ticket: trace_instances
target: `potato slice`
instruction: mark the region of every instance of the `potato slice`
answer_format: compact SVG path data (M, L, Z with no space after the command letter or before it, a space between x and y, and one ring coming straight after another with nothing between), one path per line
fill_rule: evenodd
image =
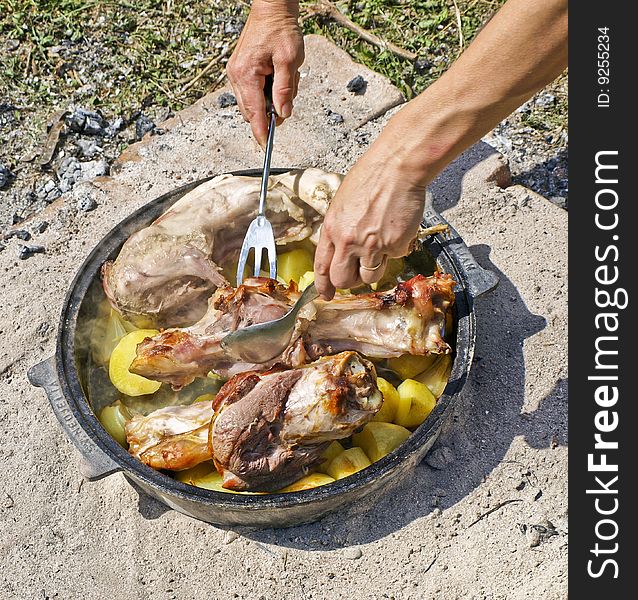
M377 380L377 385L383 396L383 403L381 408L373 418L373 421L384 422L390 423L394 421L399 403L399 395L395 387L384 378L378 377Z
M314 271L306 271L299 280L298 286L300 291L303 291L314 282L315 278Z
M152 337L158 334L159 330L149 329L143 329L130 332L121 339L111 354L109 365L109 377L114 386L122 393L129 396L139 396L155 393L161 386L160 382L150 380L129 372L129 368L136 356L136 349L138 344L148 337Z
M321 463L317 469L320 472L325 474L327 473L327 469L331 461L337 456L345 451L345 448L337 441L332 441L323 454L324 462Z
M287 284L292 280L298 283L303 275L307 272L313 270L313 257L311 253L306 250L299 248L279 255L277 259L277 268L278 276Z
M388 368L396 372L403 380L410 379L429 368L433 365L438 357L438 355L416 355L404 354L402 356L388 359Z
M405 442L412 433L404 427L392 423L376 422L371 422L366 424L362 431L353 435L352 438L353 443L362 448L371 461L375 462L391 452Z
M331 477L322 473L314 473L306 476L278 491L280 493L285 493L306 490L318 487L336 481Z
M223 479L221 474L216 470L212 461L207 461L185 470L174 473L175 479L183 483L201 488L219 492L250 495L261 494L261 492L243 492L226 489L222 487Z
M103 408L99 415L99 419L102 425L109 434L124 448L128 448L125 430L125 426L127 422L132 416L126 406L125 407L118 399L116 402Z
M215 399L216 395L217 394L207 393L197 397L193 400L193 404L200 402L208 401L212 401L211 402Z
M414 379L419 382L426 385L437 400L442 395L448 382L452 367L452 355L440 355L435 363L426 371L416 376Z
M327 474L336 480L338 480L353 474L371 465L371 462L363 450L359 447L354 447L346 450L333 459L327 469Z
M404 427L411 428L416 427L422 423L432 411L436 404L436 400L429 388L424 384L411 379L406 379L397 389L400 400L395 419L395 423Z

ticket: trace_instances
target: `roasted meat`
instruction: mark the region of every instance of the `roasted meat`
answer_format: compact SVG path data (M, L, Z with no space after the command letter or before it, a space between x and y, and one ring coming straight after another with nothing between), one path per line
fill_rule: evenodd
M130 453L146 464L157 469L184 470L211 458L211 454L208 447L208 432L211 419L214 413L211 400L184 406L172 406L158 409L147 416L137 415L127 422L125 429Z
M104 290L112 305L127 319L148 326L181 326L193 324L204 315L209 297L216 288L228 284L218 265L236 261L246 229L257 213L260 183L260 178L222 175L199 186L187 194L149 226L134 234L127 240L115 261L105 263L102 270ZM341 176L316 169L307 169L270 177L269 182L267 216L272 224L278 245L316 236L330 201L341 181Z
M224 478L224 487L235 490L270 491L279 489L300 478L321 461L322 452L330 441L347 437L368 422L381 407L383 397L376 386L376 374L372 364L354 352L343 352L297 369L242 373L232 378L222 386L213 403L203 402L187 407L172 407L159 410L146 417L135 417L126 428L131 453L152 467L180 470L212 458Z
M211 299L208 312L202 320L190 328L166 330L154 338L148 338L138 345L136 358L129 371L148 378L170 383L177 389L212 371L225 377L249 370L265 370L278 363L285 366L296 367L316 358L344 350L355 350L373 358L385 358L408 354L420 355L450 353L450 348L442 336L447 308L454 302L454 281L448 274L437 274L430 277L419 275L387 292L339 296L328 302L318 300L304 308L299 314L296 330L290 345L281 356L263 365L251 365L239 362L227 355L220 342L226 334L239 328L277 318L283 315L300 295L294 286L288 288L268 279L250 279L237 289L228 287L219 289Z

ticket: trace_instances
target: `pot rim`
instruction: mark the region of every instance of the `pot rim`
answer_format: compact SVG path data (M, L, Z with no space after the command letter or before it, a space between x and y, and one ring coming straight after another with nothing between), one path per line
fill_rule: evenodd
M214 176L210 176L176 189L142 206L121 221L99 241L78 270L65 297L59 323L55 357L55 368L61 391L79 425L103 453L118 465L107 474L120 470L152 488L161 496L168 495L222 509L241 509L268 510L301 505L340 496L351 490L390 476L396 466L414 454L434 436L438 434L442 421L452 409L464 384L472 362L475 342L475 320L472 296L469 292L467 265L453 252L448 251L445 240L437 236L426 241L426 245L435 257L438 264L446 263L446 272L451 272L457 282L455 290L456 328L456 347L450 380L432 412L401 446L367 468L347 477L316 488L286 493L240 494L213 491L182 483L144 464L119 445L102 426L92 408L81 383L75 357L76 351L75 339L79 312L89 287L100 274L101 266L114 251L118 250L131 233L141 228L140 222L149 223L162 213L183 195ZM234 175L261 176L261 170L241 170L228 173ZM286 173L290 169L271 169L272 174Z

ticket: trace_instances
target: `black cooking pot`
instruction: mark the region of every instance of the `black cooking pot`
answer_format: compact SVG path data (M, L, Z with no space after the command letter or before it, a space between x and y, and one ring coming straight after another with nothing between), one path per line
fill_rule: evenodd
M232 526L281 527L313 521L348 504L385 489L409 472L424 456L435 442L444 420L450 413L469 372L475 345L475 323L473 300L498 285L495 274L480 267L456 232L452 228L450 240L435 236L427 241L427 248L443 271L452 274L458 284L456 291L456 326L455 354L449 383L430 416L399 448L364 470L328 485L308 490L283 494L245 495L211 491L184 484L148 467L132 456L109 435L98 420L85 391L88 363L88 345L80 340L80 327L95 318L96 306L91 294L99 287L100 267L106 261L116 257L122 245L132 233L146 226L162 214L175 202L206 179L186 185L151 202L136 211L113 229L89 255L70 286L61 315L55 356L32 367L27 375L31 383L45 389L54 412L67 435L83 456L82 473L90 482L120 472L150 495L172 508L197 519L218 525ZM431 208L425 208L424 225L429 226L446 222ZM261 176L261 171L235 171L235 175ZM272 169L273 174L284 173L285 169Z

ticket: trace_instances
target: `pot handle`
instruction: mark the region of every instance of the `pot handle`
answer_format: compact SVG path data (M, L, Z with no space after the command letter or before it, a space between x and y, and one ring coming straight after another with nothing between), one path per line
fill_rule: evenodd
M480 266L458 233L448 222L443 216L434 209L432 205L428 202L424 210L423 219L423 226L428 227L442 224L448 226L451 237L445 240L445 246L450 249L458 259L467 278L469 292L472 297L476 298L492 290L497 286L499 281L498 277L495 273Z
M68 437L79 451L83 459L80 465L80 473L89 481L95 481L122 470L120 466L100 449L86 432L62 391L56 371L55 357L51 357L29 368L27 376L31 384L44 389L57 419Z

